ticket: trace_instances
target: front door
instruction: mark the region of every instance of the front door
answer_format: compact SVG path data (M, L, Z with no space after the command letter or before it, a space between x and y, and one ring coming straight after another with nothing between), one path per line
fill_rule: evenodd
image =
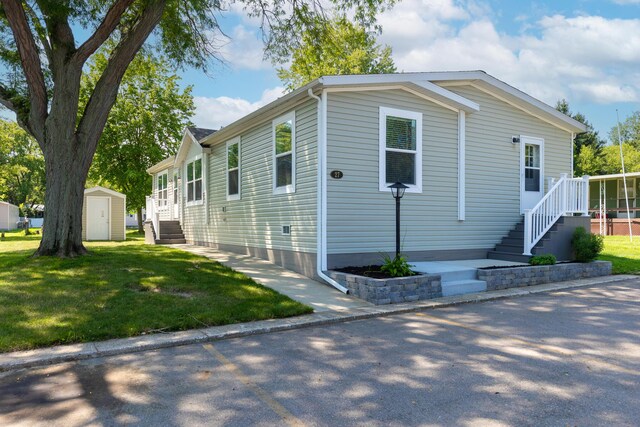
M543 180L544 176L544 139L538 138L520 136L521 152L521 177L520 181L521 185L521 212L531 209L540 201L544 194L544 184Z
M178 181L178 177L177 173L174 173L173 180L173 214L172 218L175 220L179 220L179 214Z
M87 197L87 240L109 240L109 212L109 197Z

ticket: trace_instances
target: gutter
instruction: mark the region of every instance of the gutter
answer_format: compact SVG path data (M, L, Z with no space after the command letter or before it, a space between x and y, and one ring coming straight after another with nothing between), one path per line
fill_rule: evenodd
M312 98L318 101L317 112L317 154L318 158L317 189L317 214L316 231L317 247L316 274L327 283L345 294L349 293L348 289L325 274L323 270L327 264L326 239L326 149L327 144L326 131L326 92L324 89L321 98L314 94L310 87L306 93Z

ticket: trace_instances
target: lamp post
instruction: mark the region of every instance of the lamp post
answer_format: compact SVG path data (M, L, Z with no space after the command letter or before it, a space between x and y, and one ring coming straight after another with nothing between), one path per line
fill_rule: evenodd
M408 186L405 185L398 181L397 182L389 186L391 190L392 195L396 202L396 260L400 255L400 200L403 196Z

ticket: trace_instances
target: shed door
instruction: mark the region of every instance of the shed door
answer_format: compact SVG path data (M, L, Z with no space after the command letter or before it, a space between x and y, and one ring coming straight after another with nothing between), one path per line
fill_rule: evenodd
M87 197L87 240L109 240L109 222L110 220L109 197Z
M544 194L544 139L527 137L521 136L520 140L521 144L521 212L531 209L540 201Z

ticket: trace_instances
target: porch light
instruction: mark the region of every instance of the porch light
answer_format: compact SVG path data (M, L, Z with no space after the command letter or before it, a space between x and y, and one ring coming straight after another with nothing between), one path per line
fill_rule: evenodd
M405 190L409 187L398 181L397 182L387 187L391 189L392 195L396 202L396 258L400 258L400 199L404 196Z

